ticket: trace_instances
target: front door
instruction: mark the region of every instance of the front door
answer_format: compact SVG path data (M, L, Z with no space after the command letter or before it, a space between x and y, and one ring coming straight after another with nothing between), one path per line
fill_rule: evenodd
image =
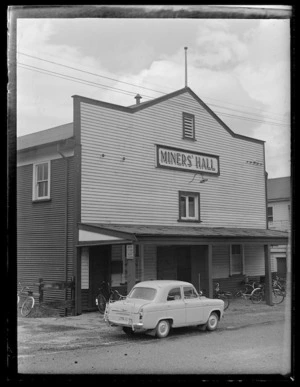
M90 252L89 285L89 309L96 308L95 302L95 298L98 292L98 289L102 282L103 281L109 282L110 269L109 265L111 253L111 247L107 245L105 246L96 246L90 247Z
M184 281L191 282L191 261L190 246L157 246L157 279L161 279L168 280L166 279L179 280Z
M191 260L190 247L188 246L175 246L176 259L177 263L177 280L185 281L187 282L191 282Z
M177 266L176 262L175 251L173 247L169 246L158 246L157 249L157 279L172 280L176 280L177 278Z
M277 260L277 275L280 277L285 278L286 276L286 258L284 257L278 257Z

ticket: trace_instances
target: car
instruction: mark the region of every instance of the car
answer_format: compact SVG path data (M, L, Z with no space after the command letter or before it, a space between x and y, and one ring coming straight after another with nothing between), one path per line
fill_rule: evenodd
M173 280L153 280L140 282L134 286L126 298L118 301L107 303L104 318L108 325L117 327L121 327L126 334L130 335L136 332L143 332L159 338L164 338L168 336L171 328L194 326L198 326L203 330L213 331L217 329L218 324L224 313L224 302L219 299L211 299L199 294L191 283L183 281Z

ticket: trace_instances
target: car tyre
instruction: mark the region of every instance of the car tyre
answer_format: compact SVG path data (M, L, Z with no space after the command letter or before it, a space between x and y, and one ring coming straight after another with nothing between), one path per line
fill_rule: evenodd
M212 312L209 317L206 325L206 329L209 331L213 331L216 330L219 322L219 318L216 312Z
M156 331L156 336L159 338L163 338L167 337L170 331L170 322L167 320L162 320L157 324Z

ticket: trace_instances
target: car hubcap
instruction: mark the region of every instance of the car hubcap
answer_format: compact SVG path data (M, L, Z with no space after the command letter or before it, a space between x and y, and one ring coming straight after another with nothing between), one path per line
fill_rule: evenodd
M160 334L164 335L165 333L166 335L167 329L167 324L165 323L161 323L159 328Z
M210 327L213 328L216 326L217 322L217 320L215 316L212 316L210 319Z

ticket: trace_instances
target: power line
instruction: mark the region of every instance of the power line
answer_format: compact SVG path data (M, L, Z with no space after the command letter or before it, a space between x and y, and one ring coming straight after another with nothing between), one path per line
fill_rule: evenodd
M62 74L48 70L29 65L19 62L18 61L18 65L23 68L38 72L44 74L48 75L52 75L56 77L80 83L101 88L110 89L108 90L113 89L112 91L116 91L129 95L136 94L122 89L115 88L107 85L100 84L75 77L70 76L68 75Z
M166 94L168 94L163 92L155 90L145 87L137 85L132 84L127 82L118 80L110 77L105 76L95 73L90 72L80 69L70 66L62 64L57 62L51 61L34 56L23 53L19 51L16 53L23 55L46 62L60 66L74 70L99 77L114 81L132 86L138 87L144 89L151 91L157 92L159 93Z
M17 62L18 66L25 69L35 71L44 74L53 76L59 78L83 84L94 87L103 88L107 90L116 92L128 95L134 95L136 92L131 92L127 90L117 88L110 86L97 83L92 81L88 81L84 79L68 75L55 72L50 70L44 69L30 65L25 64L21 62ZM263 124L269 124L277 126L286 126L278 122L268 121L264 120L264 121L257 119L249 117L239 116L223 112L216 112L216 113L232 118L255 122ZM182 107L185 104L172 101L171 103L174 106ZM156 98L152 96L148 96L144 95L144 97L151 99Z
M48 60L32 55L30 55L20 51L16 53L45 62L63 67L95 76L99 77L120 83L136 87L162 94L168 94L168 93L153 89L138 85L120 80L95 73L84 70L71 66L66 65L53 61ZM263 111L259 108L236 104L221 100L210 97L205 97L208 99L219 101L226 104L231 104L229 105L244 107L258 110L261 112ZM253 112L241 111L242 110L233 109L228 107L217 105L213 103L210 103L211 106L221 107L224 109L235 111L239 113L246 114L254 114ZM284 115L274 112L269 113L273 115L278 115L282 117ZM148 97L149 98L156 98L154 97ZM267 117L272 118L273 117ZM276 118L279 119L281 118Z
M226 107L211 103L211 104L208 105L213 106L215 107L224 109L234 111L240 113L246 114L250 114L254 115L253 114L252 112L243 111ZM286 122L280 121L276 121L279 123L286 124ZM268 118L273 119L273 117L267 116L264 117Z

